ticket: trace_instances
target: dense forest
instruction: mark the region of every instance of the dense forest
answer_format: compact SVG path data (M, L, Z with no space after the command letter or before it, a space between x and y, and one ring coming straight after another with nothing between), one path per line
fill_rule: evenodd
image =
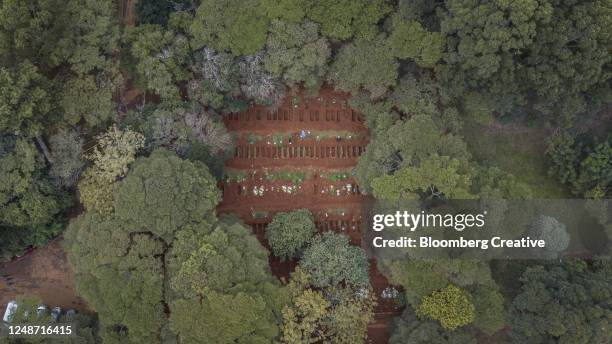
M0 263L61 235L76 276L77 289L97 315L80 320L79 343L365 343L367 325L372 321L375 298L369 291L367 254L341 234L316 232L313 217L307 210L276 214L266 231L270 253L238 218L214 213L221 196L216 184L224 178L223 162L232 152L233 140L222 119L255 103L273 106L300 87L315 96L323 84L351 94L349 105L363 114L371 139L354 172L360 189L380 200L581 198L606 200L612 196L612 138L611 93L612 2L608 0L434 0L140 0L135 3L136 23L127 25L118 17L118 4L111 0L0 0L0 173ZM393 284L402 287L403 314L392 322L390 343L488 343L502 330L502 341L517 343L612 343L612 265L609 260L527 261L420 260L407 258L378 260L378 267ZM300 261L288 281L279 281L269 270L268 255ZM608 208L598 218L612 241L612 218ZM129 90L141 90L141 97L125 99Z

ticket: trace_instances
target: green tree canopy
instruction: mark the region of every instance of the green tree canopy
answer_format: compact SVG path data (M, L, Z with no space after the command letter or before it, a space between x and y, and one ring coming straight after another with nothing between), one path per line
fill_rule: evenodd
M475 197L470 192L471 183L470 172L469 168L465 162L455 159L434 155L429 158L420 162L419 167L406 167L397 171L392 175L387 175L376 178L372 181L372 185L374 196L378 199L394 200L403 199L418 199L421 197L445 197L451 199L469 199Z
M369 282L368 270L369 264L365 253L361 248L350 245L347 237L341 234L330 232L326 232L315 237L311 241L310 246L305 249L301 260L299 266L311 276L313 285L317 287L333 286L343 282L352 286L367 286Z
M471 301L469 293L451 284L439 291L435 291L430 295L423 297L419 305L416 309L417 316L434 320L438 320L443 328L453 330L459 327L464 326L473 322L475 317L474 312L475 308Z
M307 12L307 16L314 21L320 24L322 33L330 38L334 39L345 40L354 37L361 39L373 39L378 31L376 25L392 8L382 0L341 0L337 1L331 0L312 1L312 6Z
M181 342L190 343L208 342L213 343L270 343L279 333L280 311L284 298L278 283L269 272L267 252L248 229L234 219L217 220L214 213L219 197L216 182L202 163L183 160L166 150L156 150L148 157L136 159L125 179L116 183L112 196L113 211L105 214L89 211L72 221L64 237L69 258L75 267L78 291L98 313L101 322L100 330L103 341L130 343L160 343L180 337Z
M6 137L0 141L0 225L21 227L43 225L51 223L56 215L61 211L64 205L58 193L44 169L44 159L33 144L21 139Z
M285 213L277 213L268 225L266 229L266 237L273 253L282 259L288 259L301 256L302 251L316 232L313 215L306 208Z
M561 265L540 266L528 267L521 277L522 286L520 294L513 300L510 312L511 338L516 341L527 341L535 343L545 343L553 341L568 343L584 343L611 342L612 336L609 327L612 320L612 306L610 302L612 289L612 276L609 261L603 261L596 262L590 267L584 261L571 261Z
M372 321L374 316L373 311L375 304L373 296L369 290L362 294L350 288L331 288L319 290L312 285L310 276L298 267L292 274L287 290L290 296L290 301L283 309L282 342L290 344L302 344L323 341L323 342L332 341L336 343L364 343L366 338L367 325Z
M327 70L327 65L331 52L326 39L319 36L319 28L317 24L307 20L300 23L294 23L277 20L273 20L270 27L270 32L266 45L267 54L264 62L266 69L274 75L280 77L289 85L293 85L303 82L308 89L317 89L321 84Z
M401 59L412 59L420 66L426 68L431 68L441 59L444 47L444 37L438 32L427 32L418 21L404 21L398 14L392 18L391 33L389 37L389 45L394 55Z
M424 321L420 320L408 306L401 316L394 319L391 328L391 335L389 341L390 344L476 344L477 340L473 334L465 328L459 328L453 331L447 330L441 327L438 322L428 320Z
M611 18L608 11L604 10L605 1L591 1L579 2L559 0L536 1L531 0L517 2L495 1L490 2L464 1L446 1L444 7L438 11L441 31L446 37L447 53L444 57L444 64L439 70L439 77L454 92L459 95L466 91L480 91L496 99L495 110L504 113L508 113L525 104L529 96L536 108L555 115L566 114L572 115L585 109L586 93L597 94L601 88L610 91L605 81L610 77L604 71L605 65L610 63L609 34L604 28L610 27Z
M357 92L362 89L369 91L372 98L378 98L386 94L389 88L396 84L398 64L394 56L392 55L385 37L379 36L370 40L363 40L344 45L337 54L328 74L328 80L332 82L336 88L352 92Z
M242 55L252 55L256 53L264 46L268 29L269 20L262 2L258 0L225 0L221 1L209 0L203 0L197 9L195 17L189 29L192 38L192 44L194 48L198 49L204 46L209 46L220 51L227 51L237 56Z
M0 3L0 15L5 19L0 26L0 63L3 67L0 72L0 129L22 130L23 135L35 135L46 129L61 124L76 124L84 117L87 125L94 126L107 119L113 114L112 95L117 79L117 61L112 61L112 55L117 48L118 38L118 25L115 14L115 4L112 0L94 1L79 1L39 0L26 2L10 0ZM12 115L7 117L3 111L11 111Z

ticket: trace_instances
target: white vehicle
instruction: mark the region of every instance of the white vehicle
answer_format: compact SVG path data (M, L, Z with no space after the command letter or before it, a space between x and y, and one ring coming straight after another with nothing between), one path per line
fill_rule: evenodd
M18 306L15 300L13 300L8 303L3 317L3 321L5 324L9 324L11 322L12 318L16 311L18 307Z
M61 308L59 307L54 307L51 312L51 316L53 320L53 321L57 322L61 313Z

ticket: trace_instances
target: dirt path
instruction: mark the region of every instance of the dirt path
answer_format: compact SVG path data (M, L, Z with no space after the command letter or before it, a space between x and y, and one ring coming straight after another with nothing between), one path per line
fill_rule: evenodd
M325 88L316 96L305 96L301 93L288 95L276 109L254 104L245 112L229 115L225 120L226 127L237 139L233 157L226 162L226 168L235 176L222 183L223 200L217 209L219 213L234 213L239 215L253 230L263 245L267 246L265 229L275 213L306 208L313 213L318 231L330 230L346 234L353 245L362 245L362 206L369 196L362 194L352 175L352 170L368 144L368 132L363 123L362 116L347 106L347 94L335 92L330 88ZM388 322L402 311L393 301L379 297L389 285L388 280L376 270L376 261L370 259L370 281L379 300L375 312L375 321L368 327L369 343L388 343ZM297 264L295 260L283 262L274 257L270 257L270 265L273 273L280 278L286 280ZM330 177L340 171L341 177ZM284 179L270 176L285 175Z
M60 244L61 237L46 245L18 259L0 266L0 304L3 312L7 303L19 295L34 295L40 297L45 304L52 307L59 306L64 309L73 308L80 312L87 312L87 306L83 300L77 296L74 286L74 274L72 268L68 262Z

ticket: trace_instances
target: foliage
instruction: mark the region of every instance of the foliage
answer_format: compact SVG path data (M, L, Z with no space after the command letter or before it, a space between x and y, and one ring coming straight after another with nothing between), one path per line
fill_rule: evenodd
M136 153L144 144L144 137L139 133L129 130L122 131L115 126L112 126L104 133L96 137L96 145L91 153L88 153L84 156L93 163L97 177L108 182L114 182L116 178L125 176L127 172L129 164L135 160Z
M612 284L609 261L601 260L589 267L585 261L570 261L561 265L539 266L528 267L521 277L522 286L520 294L513 300L510 312L511 338L515 341L527 341L535 343L544 343L554 341L569 343L600 342L604 343L612 340L611 334L607 327L611 320L612 314L612 306L609 301L611 296Z
M157 24L163 26L167 25L170 14L176 11L188 9L191 3L191 0L170 0L166 1L146 0L141 0L135 3L135 7L136 17L138 24Z
M181 297L170 305L170 328L180 336L181 340L190 343L200 343L204 338L211 343L226 343L230 342L245 343L270 343L272 338L278 335L277 323L280 319L280 304L283 298L281 291L268 269L268 253L246 227L231 220L225 219L209 234L201 236L197 243L193 243L192 232L180 235L174 249L175 260L181 261L180 266L171 279L171 286ZM193 331L194 327L202 330Z
M78 185L80 198L81 202L87 210L94 210L104 213L109 213L112 209L112 199L113 185L118 178L124 177L128 170L128 166L135 160L136 153L144 144L144 138L141 134L128 129L124 130L120 130L116 126L112 126L105 133L101 134L96 137L97 142L92 151L84 156L93 163L83 174L82 178Z
M241 59L239 63L239 68L241 76L241 89L244 96L257 102L269 105L274 105L280 102L284 95L285 89L284 85L276 78L266 72L264 66L264 58L262 54L250 56L246 56Z
M392 259L380 259L378 267L389 279L391 283L400 285L404 288L407 303L413 308L418 310L424 299L435 301L434 294L440 297L436 292L444 289L451 285L461 290L460 295L468 297L471 305L462 310L469 311L457 319L471 319L475 326L489 334L496 332L504 327L504 300L497 286L491 276L491 271L488 262L465 259L439 259L435 260L413 259L403 257ZM430 325L418 324L430 331L434 330ZM427 314L438 314L429 308Z
M444 46L444 37L438 32L427 32L418 21L413 21L407 22L396 15L392 19L392 24L391 33L389 37L389 45L394 55L401 59L412 59L420 66L424 68L431 68L441 59Z
M288 259L300 256L303 249L316 232L313 215L306 209L302 209L284 213L277 213L268 225L266 229L266 237L273 253L282 259Z
M68 131L62 130L49 138L52 157L51 167L49 173L55 179L58 184L69 189L77 183L79 175L85 164L83 158L83 140L76 131Z
M434 291L431 295L424 297L416 310L417 317L428 318L439 321L442 327L446 329L453 330L459 327L464 326L473 322L475 317L474 312L474 306L471 301L470 296L467 292L449 283L448 286L438 291Z
M76 269L78 291L99 314L101 339L108 342L153 343L179 336L182 342L251 342L250 337L261 343L269 343L278 333L282 295L267 266L267 253L247 228L231 219L217 221L214 211L219 199L216 182L202 163L183 160L166 150L155 150L150 157L136 159L129 174L122 180L116 183L113 194L113 211L106 214L89 211L72 221L65 235L65 243L69 259ZM204 332L192 331L194 327L203 328Z
M530 225L529 232L531 237L543 240L546 242L546 246L545 250L554 254L562 252L569 246L570 240L570 236L566 229L565 225L561 223L555 218L550 216L540 215Z
M589 143L588 138L580 137L575 137L571 134L562 132L551 138L547 153L549 157L551 164L549 172L559 178L562 182L570 185L574 194L597 198L603 198L610 193L612 181L612 136L598 142Z
M439 71L440 79L459 95L466 91L479 91L496 99L495 110L504 113L509 113L525 103L530 92L537 93L536 108L546 113L559 115L566 114L572 115L583 111L586 98L584 93L597 93L599 89L608 89L604 82L609 76L602 69L610 60L607 44L609 35L604 28L610 26L610 17L602 9L604 1L570 2L559 0L536 1L531 0L519 2L483 2L446 1L443 9L438 11L441 33L446 36L447 52L444 57L445 64Z
M269 21L261 1L257 0L225 0L221 1L203 0L197 9L195 17L189 28L193 47L197 49L207 46L219 51L228 51L236 56L245 55L251 55L257 53L265 44Z
M382 96L387 92L388 88L395 85L397 76L398 63L390 52L387 41L383 36L379 36L370 41L359 41L344 45L337 54L328 74L328 80L333 83L336 88L352 92L357 92L362 88L370 92L372 98L378 98Z
M165 30L157 25L146 24L134 28L130 28L126 31L125 40L128 45L130 55L134 62L134 69L137 85L141 87L146 91L151 91L157 94L164 100L175 101L179 100L179 90L174 82L187 78L185 66L189 49L189 42L185 36L172 30Z
M21 130L24 135L33 136L50 127L65 123L74 125L85 116L87 125L94 126L110 117L113 111L111 97L117 81L117 64L110 58L117 46L118 36L118 26L115 17L115 3L109 0L99 1L81 1L37 0L26 3L12 0L1 2L0 15L5 19L0 27L0 64L5 67L0 73L0 97L10 97L3 100L0 113L0 129ZM7 117L1 111L9 111L18 115Z
M356 343L365 342L366 337L367 325L373 321L373 310L375 303L368 290L365 295L348 288L344 289L333 289L317 290L312 287L310 276L298 267L292 274L287 288L290 295L290 302L282 310L283 319L282 338L283 343L298 344L304 344L322 341L326 342L331 340L335 343Z
M441 327L438 322L430 321L420 321L408 306L403 312L402 316L394 319L391 328L391 336L389 340L389 344L475 344L478 342L472 333L464 328L459 328L453 331L447 330Z
M148 159L142 159L134 163L129 176L120 182L120 186L114 193L113 202L117 219L127 223L134 223L160 238L172 237L173 233L182 227L192 223L206 222L219 200L219 192L216 187L216 182L202 163L185 161L165 150L161 149L153 152Z
M331 53L326 39L319 36L317 24L307 21L300 23L285 22L280 20L272 20L266 46L267 53L264 62L265 68L275 76L282 77L284 82L290 86L303 82L305 87L311 89L318 89L327 70L327 63Z
M49 95L46 89L48 82L44 76L40 74L38 68L27 60L20 63L15 69L10 69L3 66L0 70L0 130L12 132L18 135L23 135L27 137L34 136L40 132L51 108Z
M420 197L443 197L451 199L467 199L475 197L469 191L471 183L469 169L465 166L465 162L447 157L441 157L434 155L429 158L422 161L418 167L408 167L398 170L392 175L388 175L376 178L372 181L372 185L374 196L379 199L417 199Z
M343 282L351 286L359 287L368 285L368 261L364 251L358 247L350 245L347 237L341 234L330 232L326 232L321 235L318 235L311 240L310 246L305 249L299 265L304 271L311 275L313 285L317 287L333 286Z
M264 8L268 17L272 19L279 19L293 23L301 21L304 17L311 3L311 0L262 0L262 5Z
M44 169L44 160L33 144L23 139L7 136L0 139L0 225L10 227L44 226L53 222L55 218L66 205L60 193L56 190Z
M382 0L375 0L371 1L365 0L323 0L321 1L313 1L312 6L307 12L307 17L321 25L321 32L328 37L332 39L346 40L353 37L361 39L373 39L378 31L376 25L392 8Z
M190 150L196 145L200 145L207 150L209 154L216 156L231 151L233 140L221 122L219 116L210 111L205 111L198 103L187 103L180 106L174 106L174 104L162 104L151 111L144 114L144 120L139 120L143 125L143 129L149 148L164 147L173 150L180 156L185 157Z

